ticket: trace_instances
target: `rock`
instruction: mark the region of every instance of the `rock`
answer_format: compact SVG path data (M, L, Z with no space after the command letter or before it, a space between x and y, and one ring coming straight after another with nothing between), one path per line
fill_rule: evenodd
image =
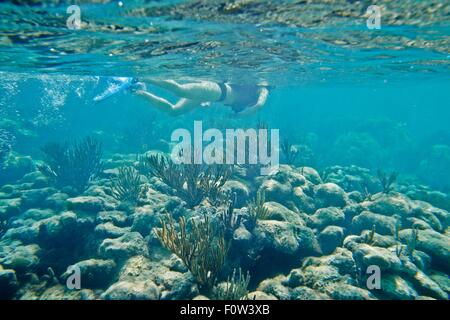
M251 233L245 228L246 227L242 225L236 229L233 234L233 237L234 245L239 248L243 248L248 247L251 243L253 237Z
M109 287L101 296L102 299L107 300L158 300L160 295L158 287L150 279L145 281L136 283L131 282L123 281L118 282Z
M410 215L425 222L432 228L436 231L441 232L448 226L449 222L450 215L447 211L436 208L425 202L419 201L414 201L414 207L411 211Z
M450 279L448 275L444 273L438 272L434 272L430 275L430 279L434 281L434 282L438 284L438 286L448 294L450 294Z
M35 171L27 174L19 181L22 183L31 183L31 184L34 190L35 189L44 188L49 186L49 178L45 176L39 171Z
M285 285L291 288L294 288L303 285L305 282L304 276L301 269L292 269L288 275L284 284Z
M11 199L0 199L0 218L6 220L14 216L16 216L20 214L22 205L22 199L20 198L15 198Z
M270 220L284 221L289 222L293 224L301 226L305 226L305 224L303 220L298 213L296 213L292 211L280 204L276 202L266 202L264 206L268 210L269 214L268 216Z
M159 298L164 300L171 299L175 300L186 299L191 299L199 294L197 286L190 272L183 273L169 270L169 268L158 262L152 262L147 258L143 256L135 256L126 261L119 274L119 281L136 282L142 282L149 279L155 283L160 289L161 294Z
M179 257L174 254L172 254L169 259L166 259L161 262L170 269L170 270L178 272L183 273L187 272L189 270L187 268Z
M42 294L36 293L32 291L27 291L24 295L20 297L20 299L27 300L52 300L50 301L59 300L95 300L96 296L92 290L86 289L76 290L72 290L68 289L65 285L58 284L45 289L45 290Z
M101 256L107 258L112 258L116 260L123 260L136 255L148 255L148 250L147 245L143 237L137 232L131 232L127 233L120 237L115 239L104 239L100 246L99 251Z
M435 207L450 211L450 196L445 193L438 191L432 191L428 189L422 188L418 188L415 186L411 186L411 188L404 191L405 194L410 198L416 200L420 200L430 204Z
M431 263L431 257L427 254L426 253L419 250L414 250L412 253L412 260L418 268L425 272L426 271L429 269L430 269Z
M232 199L235 199L235 204L234 204L236 208L241 208L246 205L246 204L249 200L250 192L249 188L243 183L239 181L233 180L228 180L223 186L221 190L224 192L228 192L232 197Z
M319 208L334 207L343 208L346 204L348 199L343 189L337 185L333 183L327 183L323 184L320 184L314 187L316 207Z
M403 270L402 263L395 253L389 250L384 248L371 246L367 244L362 243L357 245L356 249L352 250L354 259L356 261L357 265L364 269L371 265L375 265L379 267L381 271L401 272Z
M56 243L64 243L67 241L73 241L74 236L78 227L78 223L76 214L72 212L64 212L64 213L45 219L35 223L39 229L39 235L38 244L47 243L47 244L51 242Z
M51 215L49 210L35 210L31 209L25 213L31 218L23 221L18 227L14 225L5 233L5 237L20 240L25 243L36 243L49 247L47 246L53 247L59 244L63 245L74 241L74 236L83 224L81 220L79 221L73 212L65 212L58 215ZM33 218L38 218L42 220L33 221Z
M33 225L17 226L12 226L8 229L7 230L3 237L3 238L8 239L19 240L25 244L27 244L36 243L39 235L39 229L37 224L31 224Z
M97 238L103 239L108 238L117 238L129 232L130 232L130 228L124 228L118 227L109 222L106 223L97 225L94 230Z
M333 283L328 285L327 285L325 290L328 295L333 299L338 300L374 300L375 298L368 290L351 285L349 284Z
M67 199L67 203L69 210L86 212L89 213L97 213L101 211L105 208L104 200L98 197L92 196L81 196L79 197L71 198Z
M290 298L290 294L289 289L282 285L281 280L282 282L282 277L278 277L271 279L267 279L261 282L256 291L260 291L273 296L280 300L289 300Z
M146 205L147 206L136 208L133 218L133 223L131 229L133 231L139 232L141 235L146 236L150 233L154 226L156 226L159 224L159 220L161 216L157 214L152 206Z
M375 200L371 202L370 201L363 204L367 210L380 214L389 216L396 215L401 217L405 217L411 211L410 201L407 197L399 193L394 195L390 194L379 194L374 196Z
M449 298L447 293L439 287L440 286L424 273L422 271L418 270L416 274L410 279L417 289L420 293L437 299L446 300Z
M311 222L313 226L321 230L327 226L332 225L338 226L342 225L345 219L345 215L339 208L333 207L318 209L311 218Z
M127 226L128 218L128 217L124 212L120 211L102 211L98 213L96 220L97 224L105 223L110 222L114 225L119 227L123 227Z
M247 297L248 295L249 300L256 300L254 301L263 300L279 300L274 296L261 291L254 291L249 293L248 293Z
M403 300L413 300L418 294L411 285L410 283L398 275L385 274L387 275L382 275L381 280L381 289L383 293L388 299Z
M364 230L372 230L375 225L376 233L384 235L393 235L398 221L394 218L380 214L373 213L369 211L364 211L353 218L351 223L351 227L352 231L356 233L360 233Z
M81 288L101 288L109 284L112 279L116 265L113 260L90 259L78 262L73 265L68 267L67 271L61 276L64 281L73 274L73 270L80 270L81 280Z
M321 289L325 287L332 282L340 282L343 277L339 272L337 268L329 265L307 265L303 266L301 271L303 277L303 281L302 285L304 285L314 289Z
M23 209L32 208L39 208L43 205L46 198L50 196L56 192L56 189L50 188L45 188L41 189L35 189L22 191L21 201L22 207Z
M15 189L13 185L7 184L6 184L2 186L1 185L0 190L1 192L9 195L13 193Z
M273 220L269 220L265 221L259 221L256 228L254 232L256 238L258 242L261 242L263 247L287 254L295 254L299 248L298 242L296 238L293 230L290 224L286 222L277 221Z
M303 286L298 286L292 290L290 299L295 300L329 300L330 298L325 294L307 287Z
M356 270L356 264L353 258L352 252L344 248L338 247L331 255L314 258L313 256L308 259L316 260L316 263L312 264L330 266L336 268L341 275L353 275ZM305 261L304 266L311 264L311 262Z
M346 237L343 242L343 246L347 248L351 248L355 243L369 243L369 244L377 247L388 248L398 245L398 243L393 236L385 236L374 233L372 235L372 230L364 230L360 236L354 235L350 235Z
M21 218L25 220L29 219L32 220L37 221L53 217L55 214L53 210L49 209L42 210L40 209L29 209L21 215Z
M254 235L258 244L256 247L262 246L261 247L285 254L292 255L296 254L300 250L303 255L307 255L309 253L317 253L320 249L316 238L312 230L306 227L295 227L286 222L271 220L267 220L265 221L259 221L256 228L255 227Z
M173 271L168 271L161 273L155 273L155 283L159 284L164 288L161 293L161 299L166 300L175 300L192 297L198 294L198 289L193 277L190 273L184 273Z
M312 198L306 194L302 188L303 187L295 187L293 191L293 200L298 209L309 214L310 214L314 213L315 209L315 204L313 198Z
M40 247L36 244L24 246L19 243L21 242L15 242L8 246L0 246L0 264L4 266L7 269L11 269L16 271L16 273L23 274L32 270L36 268L39 264L40 260L39 258L41 251Z
M426 253L432 258L431 264L439 269L440 268L444 268L446 271L450 266L450 252L449 247L450 241L450 237L430 229L426 230L418 230L418 239L416 242L416 249L417 249ZM407 229L399 231L399 237L403 243L407 243L411 238L412 229Z
M322 253L326 255L331 253L337 248L335 247L340 247L342 244L344 233L343 228L336 226L328 226L320 233L319 237L319 241Z
M0 265L0 299L5 300L11 299L14 295L18 289L19 285L15 271L10 269L4 270L3 271Z
M276 180L272 179L268 179L263 182L260 188L260 190L265 192L266 201L274 201L280 203L285 203L289 200L292 193L292 188L290 184L286 183L285 184L281 183Z
M300 173L309 181L316 185L322 183L322 180L320 176L316 170L310 167L301 167L299 170Z
M54 210L61 211L65 210L66 208L66 201L69 197L66 193L62 193L58 192L51 195L46 198L44 202L45 207L47 207Z
M364 196L361 192L357 191L353 191L348 193L348 198L353 201L359 203L364 201Z

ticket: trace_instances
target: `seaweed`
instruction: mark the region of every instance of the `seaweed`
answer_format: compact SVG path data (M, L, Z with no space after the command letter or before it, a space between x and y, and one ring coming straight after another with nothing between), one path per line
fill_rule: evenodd
M396 241L395 250L397 257L399 257L402 255L403 251L403 247L399 239L400 224L399 226L398 223L395 227L394 234L394 240Z
M298 149L291 144L288 138L285 138L281 144L281 149L286 160L286 163L289 165L293 164L299 154L299 153Z
M128 166L123 167L119 168L119 173L117 178L112 187L113 191L113 197L117 200L124 202L128 202L133 204L137 203L142 189L141 185L141 178L139 172L132 167Z
M406 239L406 251L409 256L412 256L413 252L414 253L417 243L418 239L419 241L419 236L418 229L416 226L413 230L412 228L409 238Z
M102 155L102 145L95 138L87 137L82 140L69 143L67 142L63 144L55 143L46 145L42 148L45 164L38 167L43 174L51 178L58 187L72 186L78 192L83 192L86 188L89 182L100 174L103 168Z
M386 194L390 194L394 189L394 186L398 177L398 173L396 172L392 172L388 174L381 170L377 170L377 176L382 188L382 193Z
M257 192L255 199L250 201L247 203L248 209L249 217L248 221L250 230L253 230L256 226L258 220L264 220L268 218L269 216L269 211L265 206L265 190L261 190Z
M375 234L376 230L376 226L374 224L370 232L365 234L364 238L364 242L370 245L373 245L374 243Z
M231 277L228 277L227 282L222 286L216 286L214 292L214 298L217 300L248 300L248 287L250 280L250 275L248 271L245 276L239 267L237 274L234 268Z
M185 201L189 207L193 207L197 205L207 197L213 203L217 202L219 195L219 191L231 175L231 167L224 165L212 165L208 166L199 164L175 164L172 160L165 156L161 155L150 155L143 160L145 163L139 166L146 171L148 175L157 177L170 187L174 189L177 195Z
M220 219L223 226L224 232L224 236L226 240L227 241L231 241L233 237L234 231L240 226L242 217L239 215L235 214L234 208L235 204L235 199L231 200L230 198L220 216Z
M184 264L193 275L201 291L207 294L211 294L214 285L223 267L228 251L228 247L223 234L223 230L210 221L209 217L205 214L203 219L198 222L191 218L187 224L184 217L180 217L179 222L179 233L176 229L174 220L169 213L167 222L161 221L162 228L155 230L156 235L163 245L182 260Z
M410 236L405 239L406 245L406 253L408 256L412 256L415 250L419 237L418 228L416 227L411 230ZM399 258L405 251L405 246L401 243L399 235L400 227L399 225L396 225L395 229L394 238L396 242L396 249L395 247L396 254Z

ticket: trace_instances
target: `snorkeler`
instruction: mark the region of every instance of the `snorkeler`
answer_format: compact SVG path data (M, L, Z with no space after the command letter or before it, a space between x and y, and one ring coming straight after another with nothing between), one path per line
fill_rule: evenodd
M178 115L189 111L197 107L208 107L214 102L221 103L230 107L236 114L245 115L253 113L260 109L266 102L269 92L268 85L264 83L252 85L243 85L233 84L225 82L199 81L181 84L173 80L148 80L148 82L161 88L169 91L180 98L175 104L148 91L144 83L131 78L114 78L117 83L111 86L103 93L95 98L94 101L98 102L103 100L122 90L130 89L135 93L144 97L154 106L159 109L172 115Z
M239 85L226 82L198 81L185 84L181 84L173 80L149 80L150 83L167 90L174 94L180 98L174 105L165 99L147 91L145 84L139 83L142 88L135 90L135 93L143 96L159 109L173 115L182 114L200 106L206 107L215 102L221 103L232 108L234 112L240 115L245 115L253 113L260 109L266 102L269 93L267 84L253 85Z

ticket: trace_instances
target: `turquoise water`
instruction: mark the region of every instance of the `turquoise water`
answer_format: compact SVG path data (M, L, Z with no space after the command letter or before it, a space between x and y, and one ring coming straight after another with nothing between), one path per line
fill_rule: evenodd
M449 249L450 195L449 63L450 7L446 1L382 1L381 30L367 29L364 2L338 1L334 4L285 1L270 3L256 1L79 1L82 28L70 31L66 25L68 4L63 1L5 1L0 6L0 299L192 299L200 295L216 300L234 273L249 274L248 297L287 299L448 299L450 263ZM141 158L157 154L169 155L174 145L170 136L177 127L193 131L194 121L202 121L204 129L279 128L281 143L288 141L292 159L280 149L280 170L275 174L260 177L251 166L235 166L217 191L226 198L224 202L209 190L192 203L185 193L189 183L176 187L142 166ZM262 110L242 118L218 101L173 118L128 89L98 104L92 100L110 85L113 77L132 77L147 84L147 90L173 102L179 97L150 83L153 79L174 79L184 84L198 80L242 84L269 83L269 96ZM188 243L197 241L189 221L202 221L219 227L208 237L217 253L223 236L228 247L219 268L209 267L212 285L203 282L185 259L158 236L162 221L168 223L167 214L173 217L178 231L180 216L188 221ZM103 167L93 174L92 150L70 162L45 151L49 144L79 145L87 136L100 146ZM137 190L133 201L117 195L123 167L137 174ZM251 210L262 193L268 213L252 223ZM380 287L370 287L367 267L373 265L380 267ZM72 289L69 284L72 265L80 271L81 287ZM226 224L222 216L232 202L235 225ZM394 174L392 184L383 183L383 176ZM206 168L202 168L194 185L198 187ZM87 173L87 182L79 187L79 180ZM199 255L211 258L206 247ZM227 298L243 298L242 293Z

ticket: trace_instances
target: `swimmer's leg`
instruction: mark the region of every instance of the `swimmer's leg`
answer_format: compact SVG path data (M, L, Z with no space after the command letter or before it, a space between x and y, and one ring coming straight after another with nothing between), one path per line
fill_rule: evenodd
M169 91L180 97L194 100L199 101L210 101L212 102L217 101L221 98L222 94L221 87L217 83L210 81L201 81L183 84L178 83L173 80L149 80L149 82L153 84Z
M199 103L195 101L183 98L179 100L176 104L172 104L172 103L165 99L155 95L147 91L139 90L135 93L144 97L154 106L160 110L174 116L185 113L191 110L197 106L199 106Z

